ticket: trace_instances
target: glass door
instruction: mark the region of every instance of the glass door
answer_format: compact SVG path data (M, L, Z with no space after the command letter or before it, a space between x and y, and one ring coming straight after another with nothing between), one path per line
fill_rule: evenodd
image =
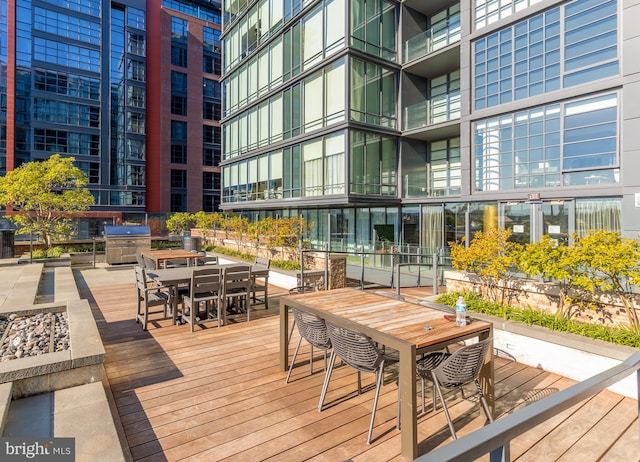
M561 244L568 244L570 234L573 232L573 226L569 225L575 221L569 216L573 214L572 202L564 201L553 201L544 203L537 205L540 209L542 229L540 231L540 235L548 235L553 239L557 240Z
M532 230L535 229L535 215L532 209L533 204L521 202L510 202L501 204L502 213L500 215L501 226L511 231L510 241L519 243L525 245L532 242Z
M500 226L512 231L510 241L517 242L523 245L540 240L541 236L548 235L560 243L567 244L570 236L574 229L574 210L572 201L551 201L538 203L516 202L500 203Z

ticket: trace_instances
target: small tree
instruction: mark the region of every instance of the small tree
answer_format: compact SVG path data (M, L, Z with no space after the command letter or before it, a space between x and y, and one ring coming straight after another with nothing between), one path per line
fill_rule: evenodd
M560 244L548 235L544 235L538 242L527 244L522 252L518 267L526 274L533 277L538 276L556 281L559 288L559 294L557 310L556 314L561 317L571 318L572 314L571 307L575 306L583 308L591 302L583 296L576 296L576 292L581 289L576 283L576 279L584 269L581 265L579 257L575 247Z
M17 213L8 217L19 227L17 234L35 233L42 235L48 248L51 247L52 239L67 237L73 232L72 221L94 204L94 197L86 187L88 180L83 171L73 165L74 157L62 157L57 153L45 160L25 163L0 178L0 203Z
M195 227L196 219L193 214L186 212L176 212L170 216L166 223L167 228L171 234L177 235L189 230L194 227Z
M631 285L640 285L640 244L635 239L621 238L620 233L603 230L589 230L586 236L579 238L575 236L576 241L575 245L577 256L575 263L577 267L584 268L574 278L574 284L592 293L599 292L614 295L621 301L630 325L636 329L640 327L638 315L635 306L636 295L632 293Z
M466 249L464 240L460 243L450 242L452 264L454 269L476 273L481 280L483 293L494 301L505 302L506 286L509 280L513 278L522 248L520 244L508 241L512 231L502 228L494 228L483 232L478 230Z

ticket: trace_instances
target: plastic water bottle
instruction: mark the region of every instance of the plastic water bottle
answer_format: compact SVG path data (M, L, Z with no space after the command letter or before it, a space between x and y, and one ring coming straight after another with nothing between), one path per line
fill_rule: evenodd
M466 326L466 303L463 297L459 296L457 300L455 308L456 312L456 326Z

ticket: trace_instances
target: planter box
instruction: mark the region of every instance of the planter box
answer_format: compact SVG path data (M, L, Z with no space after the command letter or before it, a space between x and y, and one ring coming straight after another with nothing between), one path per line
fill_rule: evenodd
M88 265L93 264L94 260L93 252L74 252L69 254L70 260L71 265ZM96 252L95 259L96 263L105 263L105 252Z
M582 381L619 364L637 351L633 348L584 337L574 334L553 331L537 326L531 326L470 312L470 315L479 319L494 322L494 346L498 355L512 358L518 362L563 376L578 381ZM634 399L638 399L638 385L635 373L607 388L612 391Z
M554 331L538 326L532 326L481 314L470 312L471 317L494 323L494 347L497 355L509 358L526 365L557 374L578 381L585 380L622 362L637 351L633 348L614 344L574 334ZM634 399L638 399L638 384L634 373L626 378L607 388L612 391ZM465 274L447 271L447 291L469 290L473 283ZM455 281L466 282L469 286L461 287L449 283L451 276ZM426 299L434 301L437 295Z
M536 281L532 279L520 278L507 282L505 302L512 306L523 308L531 307L550 314L556 314L559 297L559 288L556 283ZM629 322L625 310L620 301L604 295L598 301L598 311L588 309L583 312L572 314L572 319L587 323L599 323L607 325L619 325L628 326ZM451 292L462 291L475 291L481 287L481 280L476 274L459 271L445 271L447 290Z

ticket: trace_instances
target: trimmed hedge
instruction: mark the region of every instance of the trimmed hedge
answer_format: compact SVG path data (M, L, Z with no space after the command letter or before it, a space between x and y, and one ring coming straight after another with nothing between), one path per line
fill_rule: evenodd
M612 343L636 348L640 348L640 332L626 326L607 326L600 324L583 323L578 321L557 316L534 309L530 307L522 309L486 300L471 292L454 292L440 295L435 301L455 308L457 297L462 295L466 302L468 311L480 313L526 324L544 327L554 331L565 332L581 335L585 337L606 341Z

